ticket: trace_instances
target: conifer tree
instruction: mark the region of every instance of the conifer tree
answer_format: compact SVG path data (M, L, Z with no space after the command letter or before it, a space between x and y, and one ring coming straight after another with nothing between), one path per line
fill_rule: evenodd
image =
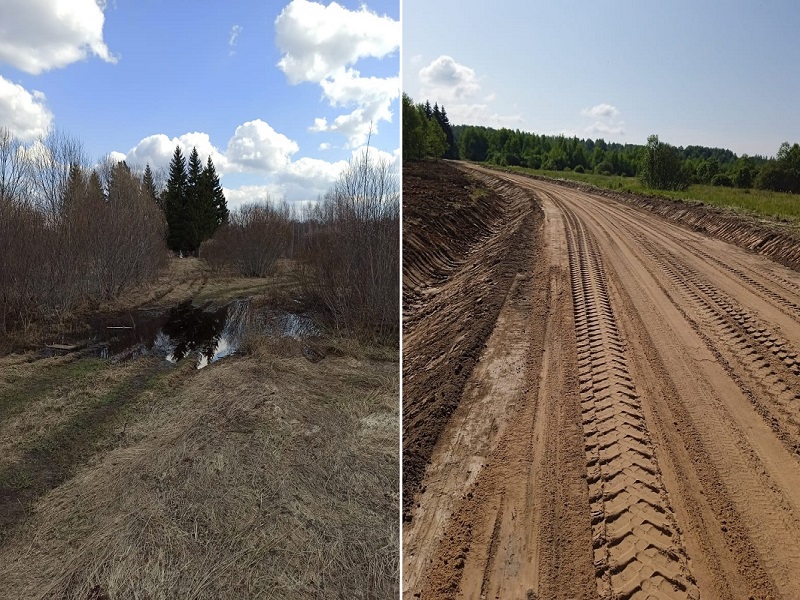
M169 178L163 196L163 200L168 228L167 242L170 249L174 251L188 251L189 247L186 217L186 204L187 182L186 161L178 145L169 166Z
M208 229L208 222L210 215L208 208L209 202L202 188L201 182L202 168L197 149L193 147L188 163L186 192L185 197L185 214L187 233L188 250L195 252L199 247Z
M458 147L455 141L454 133L446 112L444 105L442 105L439 115L439 123L446 136L448 147L447 151L445 153L444 157L450 159L459 159Z
M65 212L69 213L76 204L82 199L86 192L86 179L82 167L76 163L71 163L64 194L63 205Z
M159 198L156 190L155 185L153 174L151 169L149 163L146 165L143 177L143 183L144 191L147 197L153 200L154 203L159 204Z
M202 174L203 187L207 190L211 198L214 209L215 223L214 230L212 230L212 234L218 227L227 222L229 213L226 200L217 174L214 165L210 156L209 156L205 167Z

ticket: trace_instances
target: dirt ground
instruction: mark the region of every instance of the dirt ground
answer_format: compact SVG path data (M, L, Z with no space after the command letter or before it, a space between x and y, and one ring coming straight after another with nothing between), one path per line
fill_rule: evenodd
M399 484L397 468L399 377L398 351L341 338L315 339L313 363L304 344L294 340L252 336L241 353L198 370L191 360L172 365L154 356L118 361L84 357L77 353L46 358L37 349L0 356L0 598L56 598L104 600L134 598L396 598L399 593ZM163 280L120 301L113 309L172 304L189 298L221 304L234 297L254 295L262 304L287 293L287 279L247 280L211 273L194 259L175 260Z
M414 245L404 264L404 461L403 598L721 598L800 598L800 280L798 273L767 258L675 223L629 202L518 175L494 173L472 165L439 162L404 166L405 243ZM431 205L440 213L425 219Z

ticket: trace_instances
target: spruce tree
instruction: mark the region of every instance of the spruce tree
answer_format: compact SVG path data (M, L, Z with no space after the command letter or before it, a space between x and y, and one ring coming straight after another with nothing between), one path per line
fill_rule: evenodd
M226 200L217 174L214 165L210 156L209 156L205 167L202 174L203 187L206 189L211 198L214 209L214 229L211 234L220 226L227 222L229 213Z
M86 179L82 167L76 163L71 163L69 173L64 193L63 204L64 211L67 213L71 212L74 206L77 205L86 193Z
M185 199L188 239L188 250L195 253L203 240L208 227L209 212L207 208L208 200L203 192L201 184L202 167L196 147L193 147L188 163L186 194Z
M186 208L187 176L185 158L177 145L169 169L169 177L163 197L165 213L168 227L167 242L170 249L174 251L188 251L189 247Z
M149 164L149 162L146 166L143 177L143 185L144 191L147 197L157 204L159 203L159 197L156 190L153 174Z
M442 105L439 115L439 122L442 129L445 133L447 138L448 148L444 156L445 158L452 159L459 159L458 147L455 141L455 138L453 130L448 118L444 105Z

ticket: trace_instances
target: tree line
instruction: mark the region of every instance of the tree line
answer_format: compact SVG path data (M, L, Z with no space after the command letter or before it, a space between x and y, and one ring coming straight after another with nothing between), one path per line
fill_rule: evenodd
M602 139L581 139L574 137L540 135L506 128L496 129L487 127L457 125L453 127L460 158L504 166L519 166L542 170L585 172L641 178L644 185L657 189L683 189L693 184L762 189L800 194L800 145L783 142L774 158L759 156L737 155L729 149L714 148L695 145L676 147L660 140L657 135L650 136L646 145L610 143Z
M408 94L403 94L402 99L403 134L403 160L420 160L424 158L441 158L456 159L460 157L453 129L450 123L444 105L440 108L436 102L432 108L429 102L415 104Z
M500 166L517 166L540 170L584 172L640 178L645 186L657 189L683 189L693 184L762 189L800 194L800 145L784 142L773 159L762 156L737 155L728 149L692 145L677 148L651 135L646 144L625 144L558 135L541 135L516 129L466 125L451 125L443 106L431 108L429 101L415 104L405 93L403 99L403 160L420 160L426 158L447 158L486 162Z

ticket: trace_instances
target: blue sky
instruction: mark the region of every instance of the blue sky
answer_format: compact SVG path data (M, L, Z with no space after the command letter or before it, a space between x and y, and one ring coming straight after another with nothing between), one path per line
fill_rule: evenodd
M773 156L782 141L800 142L800 76L800 8L793 2L640 1L578 2L505 1L489 5L475 0L439 0L434 16L428 2L403 1L403 89L416 101L443 102L452 122L512 127L539 133L575 135L625 143L645 143L647 136L656 132L662 141L684 146L693 144L729 148L735 152Z
M399 2L383 0L323 2L304 0L208 0L204 2L140 0L62 0L0 0L0 124L28 141L53 127L81 140L90 161L112 154L133 164L166 167L177 142L188 152L196 144L203 160L211 154L231 205L268 196L294 201L314 200L326 191L349 159L363 150L372 121L371 147L375 155L397 162L399 143Z

